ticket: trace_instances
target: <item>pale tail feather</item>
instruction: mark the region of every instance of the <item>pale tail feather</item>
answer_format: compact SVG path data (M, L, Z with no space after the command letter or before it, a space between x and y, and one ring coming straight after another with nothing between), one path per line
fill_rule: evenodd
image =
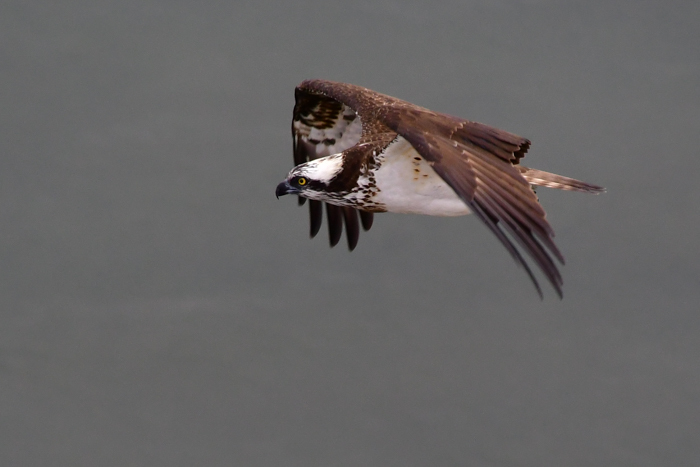
M584 192L597 194L605 191L605 188L584 182L571 178L535 169L528 168L523 166L516 166L520 171L524 178L532 185L564 190Z

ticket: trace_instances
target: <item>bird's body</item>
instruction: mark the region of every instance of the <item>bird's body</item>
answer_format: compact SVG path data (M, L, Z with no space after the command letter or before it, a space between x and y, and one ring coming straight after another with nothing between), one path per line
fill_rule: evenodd
M432 168L403 137L399 136L382 151L373 156L373 163L358 178L354 186L348 190L336 192L331 195L325 192L310 194L309 198L372 212L387 212L441 216L457 216L471 213L468 207ZM344 166L344 155L340 154L318 159L310 164L316 164L330 175L323 176L316 171L315 176L328 180Z
M550 255L563 262L563 257L551 239L554 234L530 185L596 193L604 190L600 187L546 172L520 166L519 162L531 143L526 139L489 126L442 114L358 86L312 79L297 86L293 125L295 167L277 188L277 195L294 193L310 200L311 235L315 236L320 226L322 213L321 202L325 203L332 246L338 243L344 222L350 249L355 247L359 235L358 210L364 230L371 228L373 212L390 212L443 216L458 216L474 212L491 230L529 274L540 294L540 287L511 238L531 256L560 295L562 279Z

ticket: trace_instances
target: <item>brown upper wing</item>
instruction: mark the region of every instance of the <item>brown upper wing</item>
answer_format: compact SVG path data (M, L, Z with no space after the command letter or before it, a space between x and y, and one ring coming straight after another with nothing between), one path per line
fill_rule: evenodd
M360 141L362 134L362 122L353 109L335 99L311 92L299 87L295 93L296 102L294 107L292 127L294 158L295 165L332 154L338 153L356 145ZM330 244L334 246L338 243L345 223L349 249L354 250L359 237L358 213L356 209L336 206L318 201L309 200L310 224L310 234L313 238L318 232L322 223L323 204L325 204L328 220ZM360 212L360 219L364 230L369 230L373 222L373 214L368 212ZM306 198L299 197L299 205L305 204Z
M562 278L552 258L554 256L563 263L564 259L553 241L554 232L547 220L544 212L529 184L512 164L517 161L514 154L528 143L518 146L498 136L485 134L482 128L465 123L455 127L452 133L427 133L407 128L404 136L427 160L431 161L434 169L455 191L500 240L519 264L523 265L541 295L541 290L523 258L510 240L511 237L531 256L561 297ZM515 146L507 154L510 145Z
M357 86L318 80L304 81L298 88L334 99L355 110L362 119L376 119L406 139L499 239L517 262L524 267L541 297L542 292L534 275L513 241L529 254L561 297L563 280L552 257L563 263L564 259L553 241L554 233L536 196L518 169L514 167L525 154L530 144L527 139L484 125L439 113Z

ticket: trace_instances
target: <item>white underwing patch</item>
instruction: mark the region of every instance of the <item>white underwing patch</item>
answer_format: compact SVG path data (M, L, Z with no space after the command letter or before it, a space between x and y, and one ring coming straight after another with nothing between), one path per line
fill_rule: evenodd
M357 144L361 136L362 128L361 120L351 108L344 106L343 111L337 117L330 128L319 128L311 127L305 124L301 120L294 121L295 134L299 136L304 144L313 145L313 153L320 157L324 157L333 154L339 153Z

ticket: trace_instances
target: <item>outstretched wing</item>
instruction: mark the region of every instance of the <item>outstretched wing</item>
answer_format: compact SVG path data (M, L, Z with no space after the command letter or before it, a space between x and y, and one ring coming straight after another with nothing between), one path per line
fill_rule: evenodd
M313 90L351 107L360 115L371 115L392 130L403 136L497 237L517 262L523 266L542 297L541 288L514 241L532 258L561 297L563 280L552 257L564 264L564 258L553 241L554 233L543 210L529 184L516 166L531 145L527 139L488 126L439 113L357 86L318 80L302 82L301 88Z
M532 258L561 298L563 281L553 258L565 263L563 256L553 241L554 231L546 219L546 215L530 185L515 165L524 155L530 144L528 140L488 126L439 115L424 115L420 109L402 112L388 112L387 119L397 130L431 165L440 176L487 226L496 236L519 264L523 266L541 297L542 292L537 281L512 239Z
M297 88L295 94L296 103L294 109L292 127L294 158L294 164L298 165L310 160L341 152L357 144L362 136L362 123L356 112L346 105L332 98L309 92L302 88ZM339 243L344 223L350 251L354 249L359 237L358 211L353 208L337 206L309 199L310 225L310 234L313 238L318 232L322 223L323 203L326 206L331 247ZM373 222L373 213L359 211L360 219L364 230L369 230ZM303 205L306 199L299 196L299 205Z

